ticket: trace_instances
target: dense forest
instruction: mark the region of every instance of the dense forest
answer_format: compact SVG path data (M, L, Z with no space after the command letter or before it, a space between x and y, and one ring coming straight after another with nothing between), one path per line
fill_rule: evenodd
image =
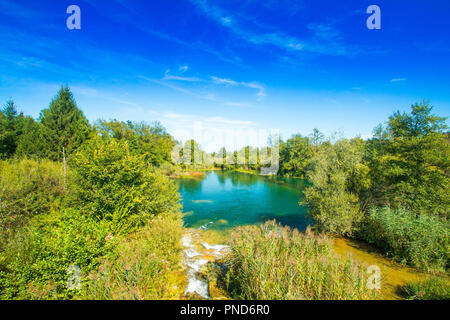
M181 239L183 232L182 211L176 186L170 178L184 171L205 169L240 170L255 173L268 166L277 149L278 175L306 179L307 185L301 205L307 206L314 223L314 232L363 240L393 259L424 271L439 274L447 274L449 266L450 147L445 118L434 115L432 106L426 101L412 105L409 113L395 112L386 123L375 128L372 139L328 139L317 129L309 136L295 135L284 141L278 136L272 137L265 148L246 147L240 150L228 151L222 148L216 153L206 154L197 142L190 140L181 145L157 122L150 124L101 119L91 124L77 105L69 87L62 87L46 109L42 110L37 120L18 111L12 101L8 101L0 114L0 299L175 299L182 296L184 279L182 266ZM235 281L240 282L245 272L242 261L248 258L244 245L237 236L234 240L231 263L235 263ZM321 238L301 238L297 233L285 230L287 247L302 250L307 246L321 245ZM262 290L259 295L241 294L247 298L273 298ZM179 145L178 156L185 161L173 163L173 151ZM255 238L266 242L257 229L252 233ZM365 292L358 292L355 297L368 298ZM324 297L347 299L350 295Z

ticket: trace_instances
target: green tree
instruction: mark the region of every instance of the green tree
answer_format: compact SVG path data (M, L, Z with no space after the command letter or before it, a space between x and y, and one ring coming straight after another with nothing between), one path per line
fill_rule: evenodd
M67 156L72 153L78 148L88 139L91 129L88 121L81 110L77 106L72 93L68 86L61 88L56 97L52 100L48 109L42 110L40 115L41 129L41 139L43 144L43 148L46 153L47 157L53 160L58 160L62 159L64 149Z
M19 114L12 100L8 100L6 104L0 113L0 158L8 158L12 157L15 153L17 148L19 138L22 133L22 125L24 117L22 113Z
M419 214L428 214L449 217L450 197L448 191L450 184L449 172L450 164L450 146L443 131L448 128L445 123L445 119L431 114L432 108L428 103L424 103L412 105L412 109L410 114L396 112L389 118L386 128L377 127L374 138L368 144L366 160L370 168L373 183L370 192L370 201L373 205L407 209Z
M136 154L145 154L145 160L156 166L159 166L164 163L171 162L171 153L175 145L175 142L173 138L159 122L155 122L149 125L144 122L135 123L130 121L122 122L115 120L107 121L101 120L96 123L95 127L96 129L102 137L114 138L120 140L124 140L128 142L131 151Z
M69 160L69 167L73 173L70 178L70 190L71 204L85 214L102 221L107 221L113 233L126 233L144 225L154 216L166 213L179 212L179 196L175 185L168 178L153 170L145 160L143 155L135 155L131 153L127 142L114 139L106 140L95 138L89 141L75 154Z
M17 147L16 152L17 156L21 157L34 158L45 158L46 156L43 150L43 142L41 139L41 127L40 123L36 121L30 116L25 116L23 120L22 134L19 138Z
M326 136L322 133L316 128L315 129L314 127L313 132L310 136L309 135L311 143L313 146L317 146L321 144L323 141L325 137Z
M280 172L282 175L300 177L304 177L306 167L313 154L312 146L309 138L301 136L302 135L298 134L293 136L284 143L280 144Z
M332 234L351 236L355 228L363 215L361 210L358 195L354 192L355 186L355 181L354 177L361 176L360 171L363 152L363 146L360 139L348 140L344 139L338 141L334 144L326 143L322 144L312 159L307 172L307 176L308 180L311 185L305 189L305 199L304 203L309 207L309 213L316 223L317 228Z

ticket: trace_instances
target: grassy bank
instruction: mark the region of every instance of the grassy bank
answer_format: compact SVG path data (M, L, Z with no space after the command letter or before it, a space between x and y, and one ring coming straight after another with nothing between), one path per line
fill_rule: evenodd
M118 300L126 299L131 300L178 299L182 298L186 282L182 264L182 258L181 238L184 231L180 216L174 215L165 215L153 219L148 225L138 232L120 240L115 250L100 260L99 267L88 275L83 299Z
M182 254L180 247L181 234L184 232L178 195L175 184L157 169L148 165L143 156L130 153L126 142L95 139L90 141L77 153L73 155L68 163L66 176L61 165L49 160L13 160L0 162L0 189L1 193L0 220L0 299L171 299L180 297L183 290L184 274L180 271Z
M444 219L436 217L424 215L417 215L405 210L392 210L388 208L372 209L369 213L363 220L358 235L365 241L377 247L385 254L399 262L405 263L424 271L447 272L449 265L448 251L450 247L449 238L449 222Z
M368 289L368 282L366 268L349 259L341 259L334 255L330 238L323 235L317 235L308 230L304 234L286 227L282 227L274 222L268 222L259 227L253 226L237 228L231 239L231 252L225 261L230 267L223 285L234 299L261 299L265 300L300 299L312 300L317 299L372 299L377 297L377 291Z
M409 300L450 300L450 280L447 278L432 277L420 282L414 282L406 285L402 287L401 292L404 297Z

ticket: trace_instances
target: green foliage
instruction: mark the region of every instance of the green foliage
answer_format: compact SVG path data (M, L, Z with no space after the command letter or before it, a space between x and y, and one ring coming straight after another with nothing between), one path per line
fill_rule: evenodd
M441 133L448 128L445 122L446 118L436 116L431 114L433 108L427 100L419 104L417 103L411 106L411 114L396 112L389 118L387 131L391 137L397 138L408 137L423 137L435 133Z
M74 210L66 210L59 216L55 213L42 217L20 231L8 243L4 251L0 253L0 299L53 299L74 298L79 292L75 290L68 290L67 281L70 276L67 271L68 267L74 265L81 268L81 282L86 276L98 263L98 258L111 251L113 246L113 241L107 241L108 230L105 225L86 216L80 214Z
M307 165L313 154L313 148L309 138L299 135L295 135L290 139L280 144L280 169L279 174L287 176L301 177L305 177L305 170ZM319 141L320 135L315 138ZM316 136L320 134L316 132Z
M41 124L28 116L23 119L22 135L19 138L17 147L16 152L16 156L19 158L27 157L30 158L46 158L45 151L43 145L45 144L41 140Z
M413 300L450 300L450 280L441 278L433 276L426 280L416 283L412 283L408 284L402 288L402 294L406 299Z
M77 106L70 89L66 86L61 88L56 97L52 100L48 109L42 110L40 115L41 129L40 135L42 144L47 157L52 160L58 160L62 159L63 153L63 147L66 155L69 155L82 145L84 141L88 138L91 130L90 126L82 111Z
M313 131L313 133L309 136L311 143L313 146L317 146L321 144L325 139L325 135L322 133L316 128L314 128Z
M166 177L160 173L152 170L144 161L144 155L134 155L130 152L127 141L118 141L114 139L104 140L96 138L86 143L82 149L72 157L69 165L72 171L70 182L71 198L71 204L83 213L96 219L109 221L111 229L115 233L127 233L143 225L154 216L164 213L179 211L179 197L175 185Z
M59 164L46 160L37 161L29 160L17 160L13 161L0 161L0 249L4 242L8 239L17 228L22 227L33 216L45 213L59 208L64 194L64 180L62 174L62 169Z
M0 114L0 159L4 159L9 158L13 156L16 150L18 143L18 141L22 133L22 129L24 118L23 114L18 114L17 110L12 100L9 100L1 111Z
M444 270L448 269L449 265L448 253L450 248L449 239L449 234L450 226L448 221L434 217L425 215L416 215L410 212L403 210L392 210L388 208L381 209L372 209L363 221L359 235L366 241L373 244L392 257L402 262L405 262L423 270Z
M444 119L430 114L433 108L425 104L413 105L411 114L401 114L397 112L390 118L386 130L378 127L375 133L375 138L368 144L366 160L371 170L370 174L372 178L373 184L365 200L376 206L389 206L393 208L404 208L419 214L425 214L449 218L450 198L449 190L450 184L449 170L450 166L450 145L442 131L446 128Z
M127 239L122 239L114 252L103 259L101 265L90 275L88 284L83 299L128 299L178 299L182 296L184 288L184 272L182 268L182 260L181 237L184 231L182 219L180 214L169 214L156 217L145 227Z
M364 168L361 163L362 159L363 145L361 140L357 139L349 141L344 139L336 142L334 145L327 143L321 145L311 160L307 174L308 181L311 185L305 189L304 193L305 197L305 203L309 208L309 213L315 221L318 228L329 233L339 235L352 235L354 228L361 219L363 214L360 208L357 195L354 192L357 186L361 189L369 184L365 175Z
M282 227L274 222L268 222L260 227L252 226L239 228L233 235L231 242L231 252L226 260L230 267L227 278L227 288L233 299L255 299L270 300L305 299L310 300L319 299L323 300L356 299L371 299L376 297L377 292L367 289L366 270L349 259L340 259L333 254L331 246L331 240L322 235L314 235L309 229L304 233L299 233L296 229L292 230L287 227Z
M0 114L0 158L25 157L42 157L60 161L63 149L68 157L67 187L62 164L46 160L20 160L0 161L0 299L66 299L88 297L102 297L115 298L116 294L108 282L103 282L99 289L100 280L94 283L87 276L98 271L100 258L104 268L111 271L112 286L119 285L118 289L129 288L130 298L135 287L144 298L158 298L179 297L182 290L183 273L179 270L181 261L180 238L183 230L178 193L174 184L163 174L177 170L173 168L154 169L151 165L169 165L173 140L159 124L151 125L127 123L103 123L102 136L87 140L91 133L90 126L83 114L77 107L69 88L62 88L49 107L41 112L40 123L18 113L11 101ZM82 290L69 290L66 283L71 275L67 269L73 265L81 269ZM132 265L132 270L129 274L128 263ZM95 295L91 296L92 290L94 284ZM133 235L129 232L142 230Z
M151 125L148 125L143 122L139 123L134 123L130 121L125 122L121 122L114 120L108 122L101 120L97 122L95 128L103 138L113 138L119 140L127 141L132 153L138 155L145 155L145 160L149 162L155 166L159 166L165 163L171 162L171 153L175 143L172 137L168 134L163 126L159 122L155 122Z

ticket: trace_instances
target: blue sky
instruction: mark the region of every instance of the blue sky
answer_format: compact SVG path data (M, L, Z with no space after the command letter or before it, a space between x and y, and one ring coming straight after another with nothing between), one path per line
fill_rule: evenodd
M41 109L46 108L62 83L71 87L79 106L90 120L116 118L120 120L152 121L159 120L177 139L196 138L210 152L223 143L231 149L232 141L239 147L245 144L265 144L265 133L278 129L285 139L296 133L307 135L316 127L329 136L336 132L347 137L370 135L374 127L385 120L395 110L407 110L413 102L430 99L438 115L450 115L450 27L448 23L450 5L448 1L370 1L218 0L152 1L130 0L39 0L0 0L0 102L12 98L24 113L37 117ZM81 30L68 30L66 26L66 9L71 3L81 7ZM367 7L376 3L381 9L381 30L370 30L366 27ZM245 141L246 136L255 135L259 136L252 141Z

